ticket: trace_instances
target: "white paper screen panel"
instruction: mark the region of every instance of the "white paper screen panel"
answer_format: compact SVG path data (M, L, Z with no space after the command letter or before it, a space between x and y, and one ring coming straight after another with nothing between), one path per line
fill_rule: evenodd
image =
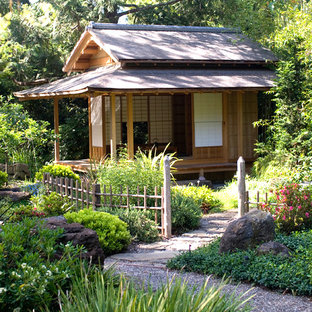
M194 96L194 113L195 135L195 147L203 147L218 146L222 146L222 93L203 93L199 94L195 93Z
M103 147L102 128L102 96L97 96L99 97L95 97L91 98L91 115L92 135L92 146L97 147Z

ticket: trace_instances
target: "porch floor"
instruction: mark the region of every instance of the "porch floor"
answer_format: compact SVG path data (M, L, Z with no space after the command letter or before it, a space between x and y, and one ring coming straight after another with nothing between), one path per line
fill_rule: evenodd
M236 162L213 163L202 160L187 159L183 159L183 160L176 162L174 166L177 174L198 173L202 170L205 172L215 172L236 171L237 166ZM66 166L70 166L73 170L82 172L86 172L92 168L96 167L97 164L94 160L90 165L90 159L84 159L80 160L62 160L57 162L57 164L65 165Z

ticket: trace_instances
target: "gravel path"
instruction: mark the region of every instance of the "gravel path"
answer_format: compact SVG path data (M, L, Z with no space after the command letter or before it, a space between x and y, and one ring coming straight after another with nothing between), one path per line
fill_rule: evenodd
M132 246L128 252L112 256L106 259L105 266L114 265L117 272L123 273L127 276L139 281L150 282L154 288L158 287L169 279L179 277L183 280L187 280L190 286L199 286L207 280L208 276L192 273L188 273L169 270L166 267L166 262L181 251L189 250L193 250L200 246L205 245L218 236L222 235L226 227L236 216L236 211L229 211L222 213L218 213L204 216L201 221L200 229L168 240L151 244L143 244ZM250 302L253 308L252 311L261 312L312 312L312 298L295 296L272 291L258 287L253 287L249 284L237 284L232 283L225 286L224 291L229 292L235 291L238 293L244 293L249 290L248 296L254 295ZM210 277L207 285L220 285L221 279Z

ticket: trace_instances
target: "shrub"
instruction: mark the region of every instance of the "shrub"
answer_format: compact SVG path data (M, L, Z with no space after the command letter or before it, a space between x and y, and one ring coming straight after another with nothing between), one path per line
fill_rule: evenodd
M69 244L65 246L56 244L57 239L61 236L61 230L49 230L39 225L37 220L27 218L22 220L18 223L8 223L1 226L2 230L0 233L0 291L0 303L2 311L23 311L42 310L46 307L51 307L56 301L59 289L68 290L70 287L72 277L80 267L79 255L82 248L74 247ZM54 259L54 255L58 247L64 255L60 260Z
M306 232L298 232L294 233L289 236L278 234L276 240L286 245L291 251L291 258L271 255L257 255L256 250L252 249L244 251L238 251L234 253L219 253L220 240L218 239L206 247L200 248L192 252L186 252L171 260L167 264L170 269L183 269L187 271L192 271L203 274L215 274L219 276L228 276L236 280L249 281L269 288L287 290L299 295L312 295L312 230Z
M196 201L203 211L208 211L213 209L214 208L219 208L221 204L219 200L216 197L213 191L206 186L197 187L195 186L175 186L174 188L173 186L174 191L179 193L183 196L192 198Z
M39 210L31 205L22 205L15 209L13 214L9 219L9 221L13 222L20 221L26 217L33 218L42 218L46 217L46 214L42 211Z
M49 164L51 165L46 165L41 168L35 175L35 179L39 181L42 181L43 179L43 175L44 173L48 173L53 176L58 177L65 177L80 181L80 179L79 175L74 173L70 167L56 164Z
M43 211L47 216L53 216L62 215L72 209L72 205L71 205L69 200L67 197L63 197L59 194L55 192L51 192L50 194L38 196L32 196L31 199L32 202L35 207L33 208L35 209Z
M61 296L61 301L60 305L61 311L67 312L86 311L84 312L103 311L113 311L117 312L132 311L141 312L152 311L163 312L206 311L231 312L242 311L242 312L251 310L247 302L252 297L246 298L246 294L228 293L223 293L224 282L219 287L213 286L208 288L208 280L200 287L191 289L187 282L183 282L179 279L168 281L155 291L152 286L147 287L144 285L139 286L120 277L119 286L114 287L114 281L106 280L99 271L95 277L94 281L84 276L76 279L73 285L73 288L69 295L63 292Z
M277 206L272 206L269 204L263 204L261 208L266 211L271 213L275 221L277 228L281 231L286 233L307 228L311 228L312 224L312 197L311 190L307 188L300 187L300 185L296 183L289 183L276 189L274 192L276 199Z
M8 182L8 174L6 172L0 171L0 188L6 183Z
M128 229L132 237L137 240L141 242L151 243L157 241L159 238L159 232L156 225L155 221L151 220L151 213L143 211L136 209L120 209L104 208L104 211L117 216L128 225Z
M117 217L104 212L94 211L90 209L85 209L78 212L69 212L64 215L69 223L77 222L95 231L98 235L100 244L104 251L105 255L117 253L126 248L130 242L131 237L127 227L126 223L122 221Z
M172 231L177 234L179 234L198 228L202 213L199 203L191 197L186 197L181 194L177 188L172 188L171 197L171 207L172 227Z

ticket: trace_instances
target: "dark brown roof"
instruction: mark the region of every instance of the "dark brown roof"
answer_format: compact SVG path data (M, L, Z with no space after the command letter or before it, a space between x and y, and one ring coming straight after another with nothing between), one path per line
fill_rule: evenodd
M219 61L248 62L255 62L278 61L272 52L268 50L234 30L226 28L200 27L178 26L138 25L96 24L92 23L86 30L101 43L105 46L107 52L120 61L149 60L164 60L179 61L183 60L198 61Z
M15 93L18 98L35 98L60 96L84 94L90 91L102 91L104 92L117 91L123 92L128 91L149 91L157 90L164 91L169 90L190 89L196 91L196 89L206 90L225 89L268 89L272 87L274 83L275 75L273 71L266 69L261 70L257 69L239 69L235 70L223 69L218 70L208 69L123 69L117 66L113 66L108 68L103 67L80 74L55 81L51 83Z

